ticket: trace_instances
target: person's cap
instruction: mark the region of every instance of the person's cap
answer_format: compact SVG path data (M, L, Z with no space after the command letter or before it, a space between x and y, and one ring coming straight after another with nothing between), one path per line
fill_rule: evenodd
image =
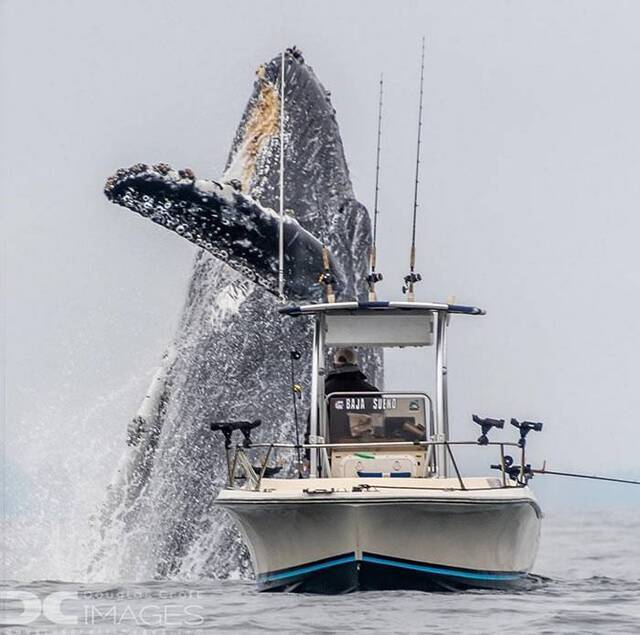
M338 366L349 365L355 365L357 361L357 357L354 349L350 348L340 348L335 351L333 358L334 365Z

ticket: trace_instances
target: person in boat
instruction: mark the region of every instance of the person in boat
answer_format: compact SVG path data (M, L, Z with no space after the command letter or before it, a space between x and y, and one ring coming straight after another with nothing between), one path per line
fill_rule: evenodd
M352 393L367 392L379 392L378 388L368 382L366 376L357 364L357 356L354 348L340 348L335 351L332 361L333 368L328 374L325 380L325 395L337 392L348 392ZM346 441L350 435L348 420L345 416L343 421L334 420L329 424L333 431L331 435L333 439L341 439ZM305 437L305 442L309 443L310 427L310 415L308 416ZM310 452L308 449L305 457L309 459Z
M348 393L379 392L378 388L371 384L357 364L357 356L354 348L340 348L335 351L333 358L333 370L330 371L325 380L325 396L334 393ZM352 439L368 433L371 417L365 414L361 415L348 415L344 413L334 411L329 413L330 438L332 442L348 442Z
M379 392L378 388L369 383L366 376L357 365L357 356L353 348L340 348L335 351L333 358L333 369L328 374L325 381L325 395L336 392Z

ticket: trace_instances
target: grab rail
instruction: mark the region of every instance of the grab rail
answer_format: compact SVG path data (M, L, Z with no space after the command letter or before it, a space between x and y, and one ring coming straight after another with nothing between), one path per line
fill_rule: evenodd
M439 446L444 446L451 460L461 491L468 490L454 456L452 446L461 446L478 447L479 443L475 441L417 441L409 442L341 443L252 443L248 446L241 444L236 445L232 458L227 454L229 487L234 488L238 478L245 478L252 485L254 490L259 490L262 480L267 469L267 465L274 449L296 450L319 449L342 449L355 448L362 449L364 444L368 448L378 448L419 447L427 449ZM490 441L480 447L498 447L500 451L500 462L499 467L501 474L501 488L507 487L507 475L512 476L508 469L511 465L505 452L505 448L510 447L514 448L521 452L521 459L524 467L525 459L523 448L514 442L496 442ZM267 449L265 455L257 471L252 465L248 458L247 453L248 449ZM523 486L527 484L521 478L517 478L514 486ZM244 471L244 476L235 474L239 467Z

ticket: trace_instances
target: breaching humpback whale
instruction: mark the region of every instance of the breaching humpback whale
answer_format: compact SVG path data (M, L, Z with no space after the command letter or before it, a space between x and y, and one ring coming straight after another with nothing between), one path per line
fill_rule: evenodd
M177 332L128 431L128 442L97 522L100 532L90 570L94 578L146 579L167 575L224 577L247 574L251 569L244 546L225 514L212 504L225 478L224 456L204 421L212 419L264 419L254 438L294 439L294 424L290 398L289 353L294 348L302 354L300 369L310 364L310 325L301 319L282 322L276 310L277 247L276 238L279 172L280 56L258 68L254 89L237 130L224 174L218 182L196 178L190 170L174 171L168 166L138 164L118 172L107 181L105 191L109 199L169 228L198 245L193 274ZM371 239L369 214L354 196L334 111L328 94L295 47L285 55L285 254L285 294L289 300L318 299L323 291L317 279L322 272L321 243L325 242L331 254L331 270L338 283L340 298L366 299L366 278ZM382 357L378 351L361 352L360 363L373 383L382 385ZM302 412L308 408L309 377L296 377L303 389Z

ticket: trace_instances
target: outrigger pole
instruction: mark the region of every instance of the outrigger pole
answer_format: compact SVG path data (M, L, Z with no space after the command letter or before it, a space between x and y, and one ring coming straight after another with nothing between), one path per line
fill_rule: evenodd
M280 127L279 125L280 147L279 182L279 256L278 279L278 293L280 301L284 303L284 202L284 123L285 101L285 52L283 51L281 55L280 107Z
M407 300L411 302L415 301L414 284L422 280L421 274L415 272L415 264L416 248L415 244L416 234L416 222L418 203L418 191L422 124L423 100L424 69L425 49L425 39L423 36L422 43L421 70L420 85L419 108L416 161L414 188L414 195L411 248L410 253L410 270L409 274L405 276L402 291L407 294Z
M381 146L381 130L382 116L383 94L383 76L381 73L379 84L378 124L377 135L376 167L375 178L374 209L373 236L372 248L370 254L370 272L367 278L369 293L368 297L370 302L376 302L375 284L383 279L383 275L376 271L377 245L377 223L379 211L378 207L379 187L380 154Z

